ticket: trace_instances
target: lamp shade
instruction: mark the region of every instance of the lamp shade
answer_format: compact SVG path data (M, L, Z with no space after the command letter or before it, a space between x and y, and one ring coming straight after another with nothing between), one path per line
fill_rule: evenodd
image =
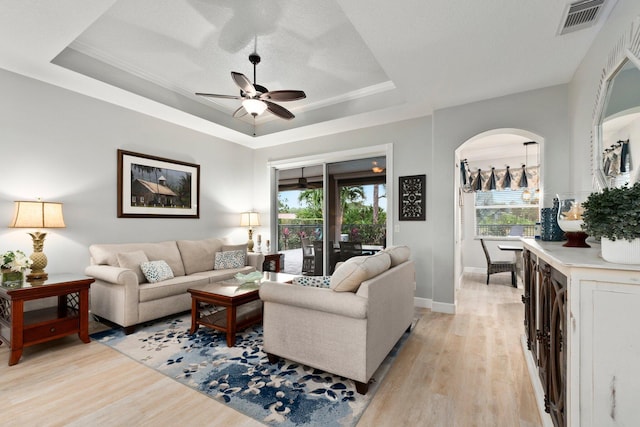
M241 215L241 220L240 225L243 226L247 227L260 226L259 215L259 213L255 212L243 212Z
M254 116L254 117L263 113L267 108L267 104L261 100L253 99L245 99L242 103L245 110L250 114Z
M9 226L11 228L65 228L62 208L63 204L54 202L28 201L15 201L14 217Z

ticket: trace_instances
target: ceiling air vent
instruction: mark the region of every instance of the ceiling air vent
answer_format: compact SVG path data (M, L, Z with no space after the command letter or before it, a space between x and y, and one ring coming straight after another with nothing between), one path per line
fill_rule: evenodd
M560 35L579 30L595 25L602 13L601 13L604 6L605 0L582 0L567 5L558 34Z

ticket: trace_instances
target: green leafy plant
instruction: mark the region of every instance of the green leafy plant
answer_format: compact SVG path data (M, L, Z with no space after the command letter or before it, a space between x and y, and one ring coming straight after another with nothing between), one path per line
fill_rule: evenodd
M14 251L8 251L2 254L2 262L1 269L9 269L13 271L22 271L32 265L33 261L25 255L25 253L19 250Z
M590 194L586 201L582 204L584 209L583 218L583 230L592 237L599 238L604 237L614 241L618 239L632 240L640 237L640 182L630 187L626 185L618 188L607 188L600 192Z

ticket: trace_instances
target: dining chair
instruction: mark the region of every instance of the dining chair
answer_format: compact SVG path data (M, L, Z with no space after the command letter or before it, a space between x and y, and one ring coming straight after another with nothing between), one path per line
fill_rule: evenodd
M492 261L488 250L485 244L484 239L480 239L481 244L486 258L487 266L487 276L486 283L488 286L490 275L493 274L507 272L511 272L511 281L513 287L517 287L516 278L516 261Z
M340 250L340 260L345 261L350 258L362 255L362 242L339 242Z
M303 255L302 262L302 273L305 275L314 274L314 248L309 238L305 237L301 239L302 248L301 246Z

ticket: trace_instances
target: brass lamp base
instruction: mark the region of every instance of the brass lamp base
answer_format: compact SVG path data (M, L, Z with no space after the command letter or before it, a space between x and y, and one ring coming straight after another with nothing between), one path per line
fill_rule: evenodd
M254 243L252 239L253 235L253 231L250 227L248 234L249 232L249 238L247 242L247 251L250 252L254 252Z
M30 256L30 258L33 262L31 266L31 272L26 277L27 281L35 284L42 283L48 279L48 275L44 270L48 263L48 260L46 256L42 251L46 234L46 233L37 232L33 233L28 233L31 235L33 242L33 247L34 251Z

